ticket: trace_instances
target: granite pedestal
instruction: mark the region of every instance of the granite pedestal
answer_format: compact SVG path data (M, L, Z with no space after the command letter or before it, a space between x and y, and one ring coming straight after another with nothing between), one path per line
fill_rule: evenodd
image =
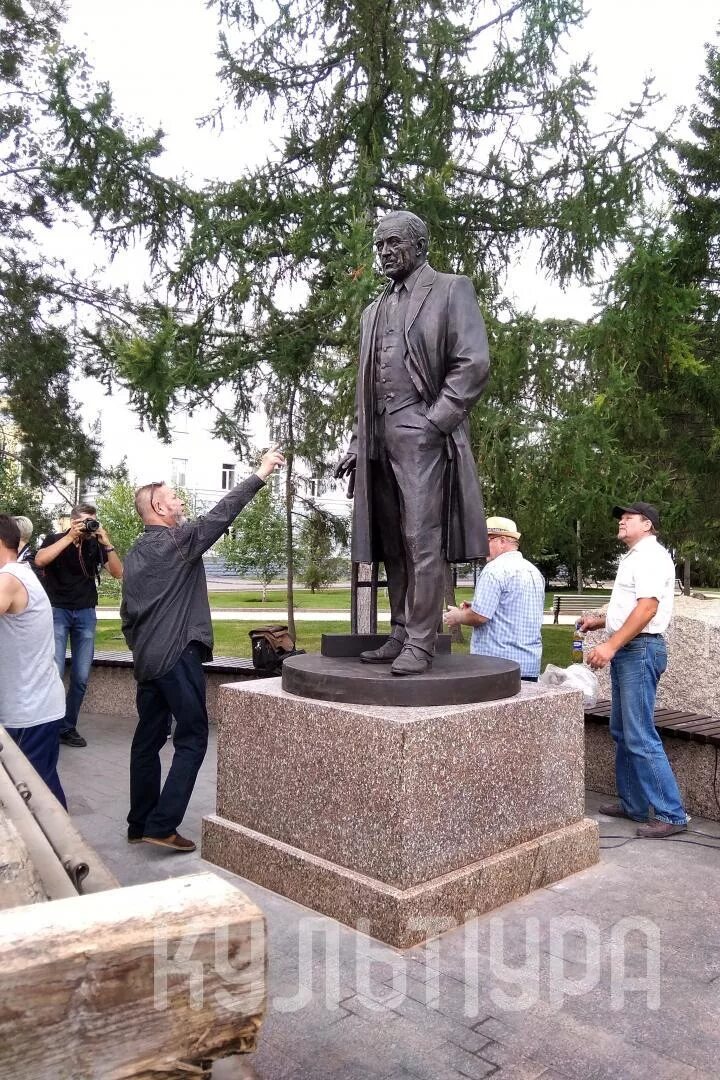
M202 855L205 859L402 949L597 862L598 836L596 824L584 819L584 759L582 699L580 693L525 684L515 698L474 704L414 708L345 704L296 697L282 690L279 679L222 687L218 739L217 813L203 819Z

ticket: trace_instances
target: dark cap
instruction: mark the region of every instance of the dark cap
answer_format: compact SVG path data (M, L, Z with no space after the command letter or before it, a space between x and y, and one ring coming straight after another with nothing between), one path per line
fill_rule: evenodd
M660 528L660 521L659 512L654 505L644 502L639 501L625 506L618 505L614 507L612 512L614 517L618 519L624 514L638 514L648 519L656 530Z

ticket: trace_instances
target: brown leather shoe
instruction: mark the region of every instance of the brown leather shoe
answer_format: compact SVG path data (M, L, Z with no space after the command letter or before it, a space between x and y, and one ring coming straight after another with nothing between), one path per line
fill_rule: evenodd
M419 675L428 671L432 666L433 657L419 648L411 645L405 645L401 653L391 666L391 674L396 676Z
M621 803L617 802L612 803L604 803L599 806L598 811L601 815L640 821L645 821L648 819L636 819L631 817L625 810Z
M173 833L168 836L163 838L144 836L142 841L163 847L171 851L179 853L190 853L196 851L196 844L192 841L183 837L177 833Z
M387 663L391 663L401 654L403 647L403 643L396 638L392 637L379 648L374 650L368 650L360 653L360 658L363 663L380 664Z
M639 838L656 839L663 839L687 831L687 824L674 824L657 820L637 829L636 834Z

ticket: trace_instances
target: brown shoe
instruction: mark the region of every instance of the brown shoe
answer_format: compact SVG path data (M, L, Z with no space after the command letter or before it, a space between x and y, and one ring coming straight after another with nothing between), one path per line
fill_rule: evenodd
M196 851L196 845L192 840L182 837L179 833L174 833L164 838L144 836L142 841L157 845L178 853L190 853Z
M598 811L601 815L632 820L641 820L645 821L648 819L636 819L631 817L625 810L621 803L613 802L615 803L606 803L599 806Z
M674 824L657 820L649 824L642 826L636 830L636 834L639 838L656 839L663 839L687 831L687 824Z
M379 648L374 650L368 650L360 653L360 658L363 663L378 664L391 663L401 654L403 647L403 643L396 638L392 637Z

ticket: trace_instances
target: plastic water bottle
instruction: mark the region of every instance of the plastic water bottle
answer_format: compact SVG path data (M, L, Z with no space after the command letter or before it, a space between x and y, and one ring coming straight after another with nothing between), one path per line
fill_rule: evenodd
M585 633L580 630L580 619L575 623L575 628L572 645L572 658L573 662L583 662L583 654Z

